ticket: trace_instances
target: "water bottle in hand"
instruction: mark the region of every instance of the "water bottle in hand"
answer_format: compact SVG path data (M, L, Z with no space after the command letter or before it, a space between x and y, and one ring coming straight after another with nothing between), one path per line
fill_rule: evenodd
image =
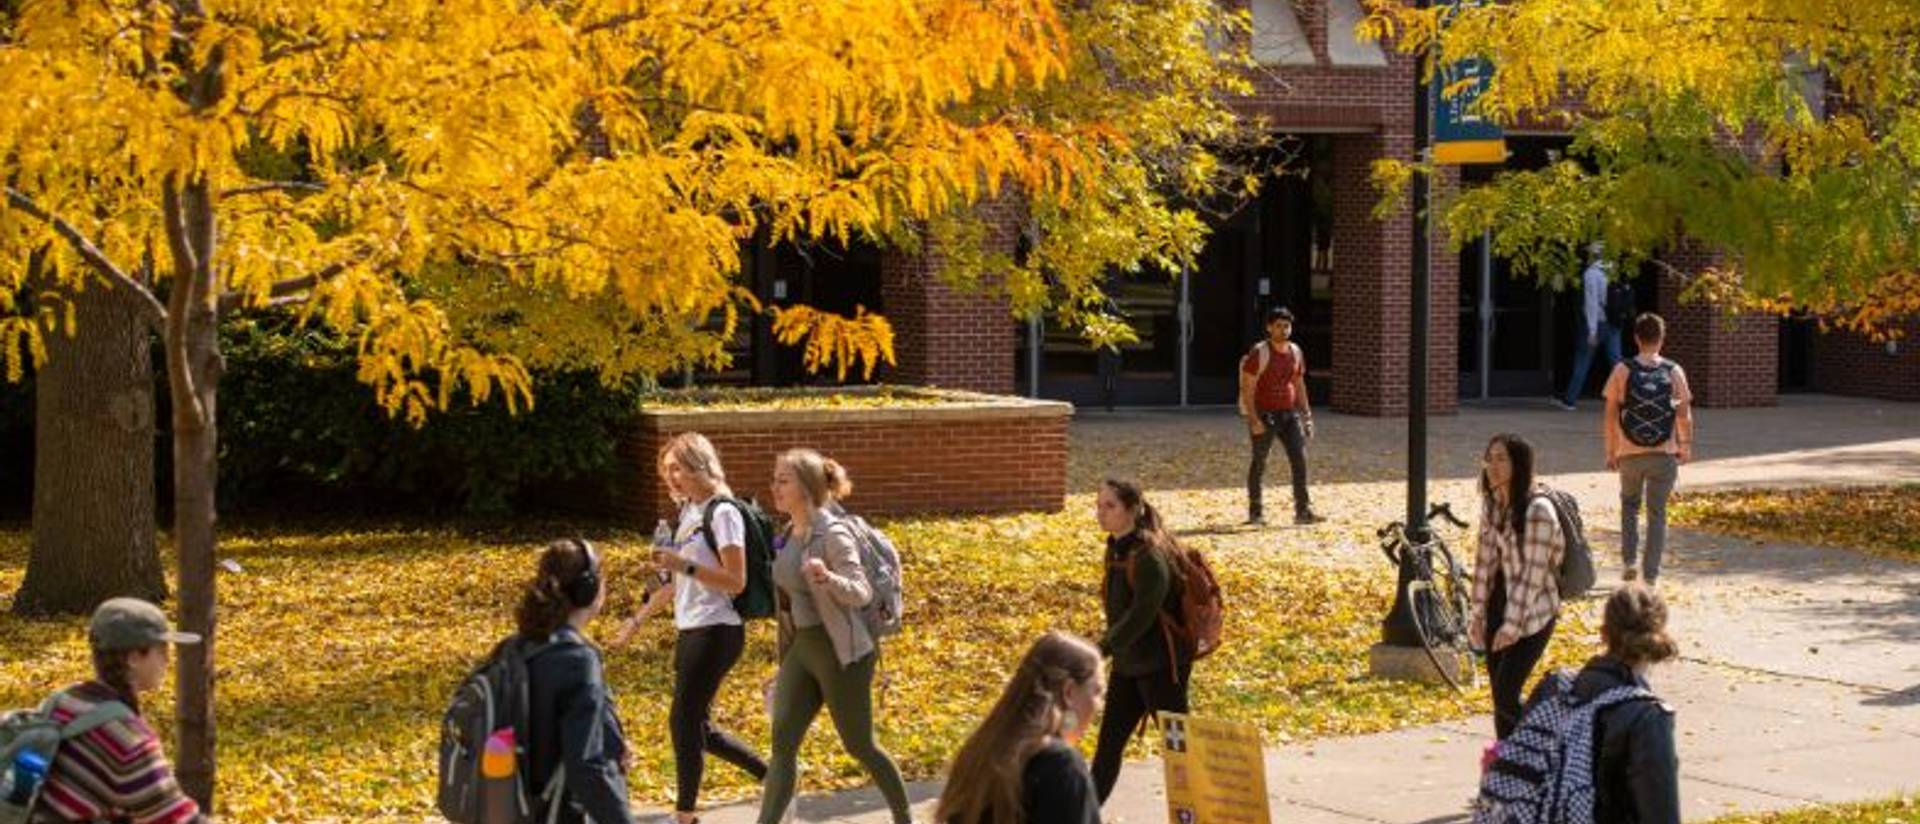
M657 549L676 550L674 532L667 519L660 519L657 524L653 537L653 546ZM671 584L671 572L657 569L655 573L654 582L649 588Z

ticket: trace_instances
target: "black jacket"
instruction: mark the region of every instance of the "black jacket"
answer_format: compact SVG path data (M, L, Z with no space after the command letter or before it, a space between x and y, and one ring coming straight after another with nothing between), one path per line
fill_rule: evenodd
M566 800L559 821L570 824L591 820L595 824L632 824L628 788L620 763L628 748L605 680L599 652L571 627L564 627L552 637L554 644L529 659L528 792L537 796L546 786L556 768L564 763ZM544 821L544 807L537 817Z
M1672 708L1659 701L1630 701L1606 709L1597 716L1595 733L1596 759L1596 824L1679 824L1681 820L1678 787L1678 770ZM1576 677L1573 694L1587 700L1615 687L1632 685L1647 686L1623 662L1604 656L1592 658Z

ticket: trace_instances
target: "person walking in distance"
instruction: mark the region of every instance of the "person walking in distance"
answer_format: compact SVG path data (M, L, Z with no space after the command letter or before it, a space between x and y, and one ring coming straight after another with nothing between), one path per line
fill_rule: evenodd
M1248 524L1264 524L1263 489L1266 461L1276 438L1284 445L1290 466L1296 524L1312 524L1323 520L1312 511L1309 495L1306 443L1314 433L1311 407L1305 382L1306 363L1303 351L1290 340L1294 317L1288 308L1278 305L1267 310L1265 321L1267 336L1242 358L1239 379L1239 409L1249 429L1252 451L1247 480Z
M1657 581L1666 541L1667 503L1676 482L1679 465L1692 460L1694 433L1692 396L1685 372L1680 365L1661 356L1665 330L1664 319L1648 312L1637 317L1633 330L1639 354L1615 366L1605 389L1606 409L1602 424L1607 469L1618 471L1621 484L1623 578L1629 582L1642 577L1651 586ZM1639 542L1639 513L1643 500L1647 508L1645 565L1637 567Z
M1586 385L1596 350L1603 347L1609 370L1622 359L1622 329L1633 321L1633 292L1630 284L1609 282L1609 264L1604 257L1604 245L1596 240L1590 247L1591 261L1583 273L1583 310L1580 325L1576 335L1576 353L1569 382L1563 395L1555 400L1563 410L1573 411Z

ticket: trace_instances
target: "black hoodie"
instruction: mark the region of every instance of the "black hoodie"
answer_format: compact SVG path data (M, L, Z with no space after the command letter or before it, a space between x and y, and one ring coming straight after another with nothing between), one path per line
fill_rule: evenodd
M1596 719L1595 748L1596 824L1681 824L1677 760L1673 729L1673 709L1661 701L1628 701L1601 711ZM1601 655L1590 660L1576 677L1573 690L1576 697L1587 701L1617 686L1648 686L1624 662Z

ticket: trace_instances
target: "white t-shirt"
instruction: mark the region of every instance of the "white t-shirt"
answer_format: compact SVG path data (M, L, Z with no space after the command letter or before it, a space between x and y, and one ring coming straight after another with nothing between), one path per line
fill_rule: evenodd
M745 546L745 529L743 517L738 508L724 503L715 509L711 523L713 536L719 546L710 546L701 528L706 501L683 505L674 544L682 558L715 568L723 567L717 551L720 546ZM675 570L675 624L678 629L687 630L716 625L739 625L743 623L732 603L733 596L691 578L682 570Z

